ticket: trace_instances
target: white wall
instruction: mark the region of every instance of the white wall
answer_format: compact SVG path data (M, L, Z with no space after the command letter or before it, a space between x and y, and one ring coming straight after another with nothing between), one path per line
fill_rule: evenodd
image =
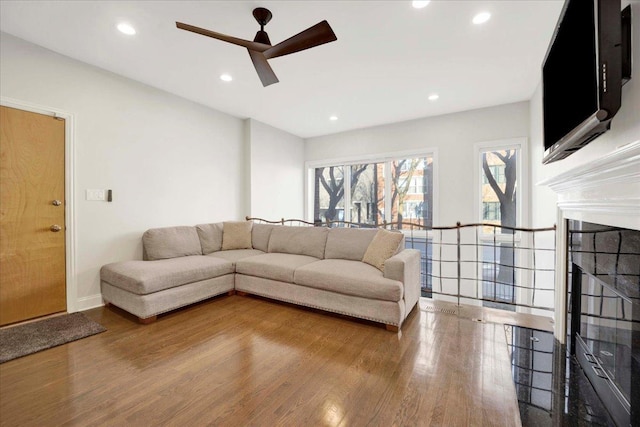
M245 214L243 195L244 183L243 122L239 119L57 54L3 33L0 38L0 95L4 97L72 113L75 125L75 204L76 260L77 297L79 309L100 304L99 268L109 262L141 258L141 234L148 228L155 227L193 224L243 218ZM113 189L113 203L85 201L85 189Z
M397 123L308 139L305 144L305 160L310 161L372 155L392 152L436 149L439 187L434 216L438 226L454 225L458 221L468 223L477 221L474 204L474 143L522 137L527 137L529 133L529 102L511 104Z
M304 176L304 139L252 119L247 119L248 137L250 184L250 216L272 220L284 218L303 218Z

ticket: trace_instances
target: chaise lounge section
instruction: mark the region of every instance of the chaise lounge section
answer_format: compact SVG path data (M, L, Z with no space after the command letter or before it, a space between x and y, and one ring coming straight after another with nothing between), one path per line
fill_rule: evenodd
M101 270L101 288L103 299L106 303L115 305L137 316L141 323L149 323L155 320L157 315L222 294L233 292L235 271L232 263L220 258L202 256L201 244L195 227L181 227L149 229L143 236L143 260L119 262L103 266Z
M289 226L257 224L247 221L152 229L143 234L144 260L120 262L106 265L101 269L101 287L104 300L137 316L142 323L149 323L162 313L222 294L251 294L386 324L388 330L397 331L417 303L420 295L420 254L417 250L405 249L402 234L384 230Z

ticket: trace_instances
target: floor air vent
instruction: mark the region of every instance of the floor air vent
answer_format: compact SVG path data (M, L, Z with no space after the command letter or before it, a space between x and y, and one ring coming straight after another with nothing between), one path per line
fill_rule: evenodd
M442 313L451 314L455 315L458 312L454 309L445 308L430 306L426 306L422 307L422 311L435 312Z

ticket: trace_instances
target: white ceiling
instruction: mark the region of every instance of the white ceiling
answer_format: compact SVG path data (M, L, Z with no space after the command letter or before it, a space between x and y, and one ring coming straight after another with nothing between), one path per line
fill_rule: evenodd
M563 2L554 0L530 1L432 1L425 9L414 9L409 1L55 1L0 1L0 30L68 56L175 94L241 118L250 117L304 138L388 123L526 100L530 98L540 80L540 68ZM273 45L325 19L331 24L338 41L269 61L281 83L263 88L245 48L177 29L175 20L237 37L252 40L259 27L251 13L256 6L272 10L273 20L265 27ZM114 28L121 21L130 22L137 30L136 36L125 36ZM472 16L481 11L491 11L491 21L479 26L471 23ZM223 73L232 74L234 81L227 84L218 78ZM441 97L435 102L426 100L433 92ZM329 121L330 115L338 115L338 121Z

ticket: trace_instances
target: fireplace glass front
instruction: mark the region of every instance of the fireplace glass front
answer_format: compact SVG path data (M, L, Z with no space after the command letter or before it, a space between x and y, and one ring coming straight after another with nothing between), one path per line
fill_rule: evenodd
M613 384L612 389L621 393L618 397L628 410L630 398L631 382L632 321L631 316L632 311L631 302L627 299L613 291L597 279L587 275L583 275L582 285L580 327L579 336L588 356L588 368L597 376L606 376Z
M639 415L640 332L640 231L623 229L576 221L569 221L570 289L570 303L568 321L571 354L575 356L599 397L618 425L625 426L634 424Z

